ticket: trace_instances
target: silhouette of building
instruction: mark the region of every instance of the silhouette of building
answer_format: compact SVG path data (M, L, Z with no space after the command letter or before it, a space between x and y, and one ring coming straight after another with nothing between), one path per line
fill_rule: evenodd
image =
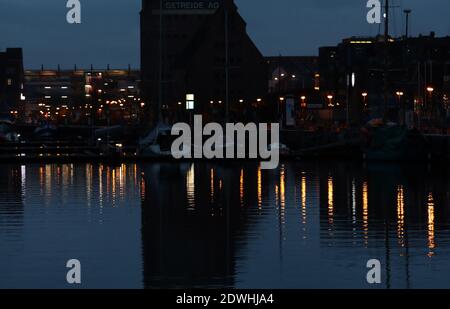
M319 48L320 94L326 107L330 102L335 120L345 121L347 100L349 104L348 114L351 122L358 123L366 119L369 114L375 117L380 117L384 112L384 95L385 91L384 78L384 71L388 69L387 88L387 109L391 119L397 120L399 109L407 109L417 113L422 112L441 116L449 110L450 84L450 37L437 38L433 32L431 35L406 38L390 38L388 50L388 66L385 65L386 59L385 45L383 36L373 37L354 37L343 40L338 46ZM329 102L328 95L333 97Z
M228 70L229 108L231 117L244 114L247 109L264 97L267 91L267 65L264 58L246 32L246 24L232 0L179 1L167 0L162 1L163 7L161 12L159 0L144 0L142 4L141 19L141 62L144 97L155 108L161 105L167 118L176 119L186 115L186 94L194 94L195 112L223 119L227 94L226 79Z
M318 66L318 56L275 56L273 57L266 57L269 67L270 76L269 77L269 93L294 94L304 94L312 92L318 86L317 82Z
M23 62L22 49L18 48L9 48L4 52L0 52L0 112L5 113L16 112L23 97L22 91L23 87Z

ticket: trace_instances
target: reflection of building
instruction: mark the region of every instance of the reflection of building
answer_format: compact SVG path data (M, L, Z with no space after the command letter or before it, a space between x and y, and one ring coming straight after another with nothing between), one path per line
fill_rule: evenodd
M160 94L162 107L168 111L165 115L175 118L182 115L185 108L186 94L195 94L195 111L201 113L223 115L226 96L226 67L229 67L229 91L230 113L242 116L249 106L255 105L266 93L266 64L263 57L246 33L246 23L239 14L232 0L179 1L163 0L164 14L160 14L160 0L144 0L141 15L141 62L144 94L154 107L158 106ZM226 55L228 49L228 64Z
M327 97L332 96L331 103L335 110L334 115L336 119L343 120L346 116L346 100L349 102L349 115L351 122L356 123L364 120L366 114L370 113L375 116L381 116L384 103L384 94L385 90L384 75L385 69L389 70L387 82L388 107L392 118L397 120L397 111L401 108L432 113L436 116L442 116L449 102L450 80L450 37L436 38L433 32L430 36L422 36L405 39L390 39L389 48L389 65L385 66L385 46L383 37L350 38L342 41L338 46L319 48L319 66L321 81L321 96L323 101L328 102Z
M108 115L112 123L126 121L138 118L137 114L141 106L138 87L139 71L129 70L82 70L78 69L70 70L26 70L25 75L25 88L26 100L25 121L35 121L39 119L50 119L54 121L83 122L90 122L94 119L98 122L106 122Z
M1 218L0 223L0 236L4 236L4 238L0 237L0 240L5 240L12 235L11 228L19 229L23 229L24 205L24 196L25 194L24 189L26 186L26 166L5 165L0 168L0 214ZM14 221L14 225L10 223Z
M22 93L23 83L23 62L22 49L18 48L9 48L4 52L0 52L0 112L16 112L19 107L20 102L23 97Z
M234 283L235 269L235 258L239 245L236 241L236 235L242 227L243 222L239 201L239 184L234 183L231 189L231 179L240 175L235 173L240 170L222 169L212 165L172 164L158 164L144 166L145 182L143 187L142 214L142 227L144 282L145 288L193 288L232 287Z

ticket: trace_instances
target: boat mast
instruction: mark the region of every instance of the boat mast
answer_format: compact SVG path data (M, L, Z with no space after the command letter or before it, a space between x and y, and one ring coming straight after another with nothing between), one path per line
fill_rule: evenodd
M388 104L389 94L388 96L389 88L389 80L388 76L389 72L389 0L385 0L385 19L384 46L385 51L384 64L384 109L383 114L386 121L387 116Z
M163 1L165 0L160 0L160 18L159 22L160 24L159 31L160 29L159 37L160 35L159 54L159 86L158 107L158 122L159 124L162 120L162 113L161 108L162 110L163 94L163 68L164 70L163 63Z
M224 13L225 33L225 86L225 122L229 122L229 71L230 67L229 58L229 27L228 22L229 24L228 8L225 3L224 9Z

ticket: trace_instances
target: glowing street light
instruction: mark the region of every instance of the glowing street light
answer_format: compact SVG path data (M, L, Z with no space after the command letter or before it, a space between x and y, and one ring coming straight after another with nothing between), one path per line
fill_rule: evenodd
M404 95L404 92L402 91L397 91L396 94L399 100L399 103Z
M364 106L367 107L367 101L368 93L366 92L364 92L360 95L362 95L363 99Z
M334 95L328 95L327 97L329 101L329 102L328 106L331 107L333 106L332 101L334 97L332 96Z
M430 95L434 92L434 88L430 86L428 88L427 86L427 91L428 91Z
M301 106L302 108L306 108L306 96L301 96L302 103Z

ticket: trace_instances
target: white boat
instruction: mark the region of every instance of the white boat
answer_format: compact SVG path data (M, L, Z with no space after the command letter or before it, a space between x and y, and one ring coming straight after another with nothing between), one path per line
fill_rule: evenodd
M0 142L18 142L19 140L20 135L15 132L14 127L14 125L12 121L8 119L0 119Z
M172 157L171 147L173 141L176 137L172 136L171 132L172 128L170 126L160 123L145 137L139 141L139 148L138 152L141 157Z

